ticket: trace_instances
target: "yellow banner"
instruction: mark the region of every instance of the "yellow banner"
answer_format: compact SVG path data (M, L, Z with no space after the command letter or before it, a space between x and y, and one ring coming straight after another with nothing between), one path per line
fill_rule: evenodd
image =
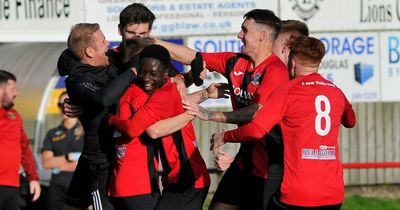
M53 90L51 95L49 101L47 109L47 114L56 114L60 113L60 110L57 105L60 94L66 90L63 88L58 88Z

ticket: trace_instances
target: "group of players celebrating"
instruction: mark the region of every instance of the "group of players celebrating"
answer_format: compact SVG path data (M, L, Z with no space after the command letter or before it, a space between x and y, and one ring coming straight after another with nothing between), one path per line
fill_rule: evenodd
M197 147L195 131L191 122L195 117L205 120L238 124L238 129L213 134L210 140L212 150L217 154L225 142L241 143L240 149L221 180L210 204L211 210L262 209L340 209L344 196L343 172L339 158L338 138L340 125L352 128L355 124L355 114L350 104L340 89L317 73L318 67L325 53L324 44L317 39L308 36L308 28L303 22L293 20L281 21L272 11L264 9L254 9L246 13L238 37L244 43L240 53L226 52L211 53L197 52L187 47L163 41L150 35L154 14L142 4L134 3L121 10L118 28L122 39L120 46L111 50L98 24L80 23L72 28L68 40L68 47L59 58L58 67L60 75L68 75L66 86L70 98L63 108L67 115L79 117L85 132L84 147L69 188L64 209L85 209L92 204L95 210L105 209L132 210L201 210L210 186L210 179L206 166ZM205 78L207 70L218 72L227 78L229 84L212 84L206 89L188 95L185 91L186 87ZM229 95L231 99L233 111L228 112L210 111L198 105L205 100L225 97ZM172 58L193 68L187 73L179 73L170 65ZM162 193L158 181L159 165L162 166Z

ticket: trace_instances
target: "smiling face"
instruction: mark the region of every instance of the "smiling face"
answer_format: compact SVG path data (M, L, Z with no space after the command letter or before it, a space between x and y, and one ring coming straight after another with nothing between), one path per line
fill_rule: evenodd
M138 77L139 81L138 82L140 87L148 94L149 94L153 93L156 89L161 87L165 84L167 76L168 76L167 68L157 59L153 58L143 58L140 63L138 70Z
M238 37L242 42L243 44L241 52L251 57L254 57L257 52L257 50L259 47L260 32L257 29L257 24L254 19L246 19L241 26L242 30L239 32Z
M93 58L95 62L96 66L105 66L109 64L109 60L107 55L106 55L108 50L109 44L110 43L106 40L104 35L102 31L100 29L93 33L93 43L91 48L93 50L91 55Z

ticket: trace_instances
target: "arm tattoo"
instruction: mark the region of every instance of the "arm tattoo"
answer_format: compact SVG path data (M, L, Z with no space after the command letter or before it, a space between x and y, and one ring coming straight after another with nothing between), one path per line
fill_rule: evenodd
M205 114L207 120L210 121L213 117L213 113L209 111L208 110Z
M199 103L201 103L208 99L208 93L207 95L206 91L205 91L200 94L200 98Z
M201 112L203 116L204 114L205 120L209 121L213 119L213 112L203 108L201 108L200 112Z
M223 114L225 115L226 119L226 123L243 124L248 123L252 120L259 109L259 107L262 105L257 104L253 104L251 105L246 107L230 112L224 112Z

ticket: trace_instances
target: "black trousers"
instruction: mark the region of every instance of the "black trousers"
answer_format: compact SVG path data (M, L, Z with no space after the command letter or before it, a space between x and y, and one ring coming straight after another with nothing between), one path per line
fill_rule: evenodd
M0 209L3 210L18 210L19 208L19 201L20 197L19 192L20 194L20 188L18 187L4 186L0 186Z

